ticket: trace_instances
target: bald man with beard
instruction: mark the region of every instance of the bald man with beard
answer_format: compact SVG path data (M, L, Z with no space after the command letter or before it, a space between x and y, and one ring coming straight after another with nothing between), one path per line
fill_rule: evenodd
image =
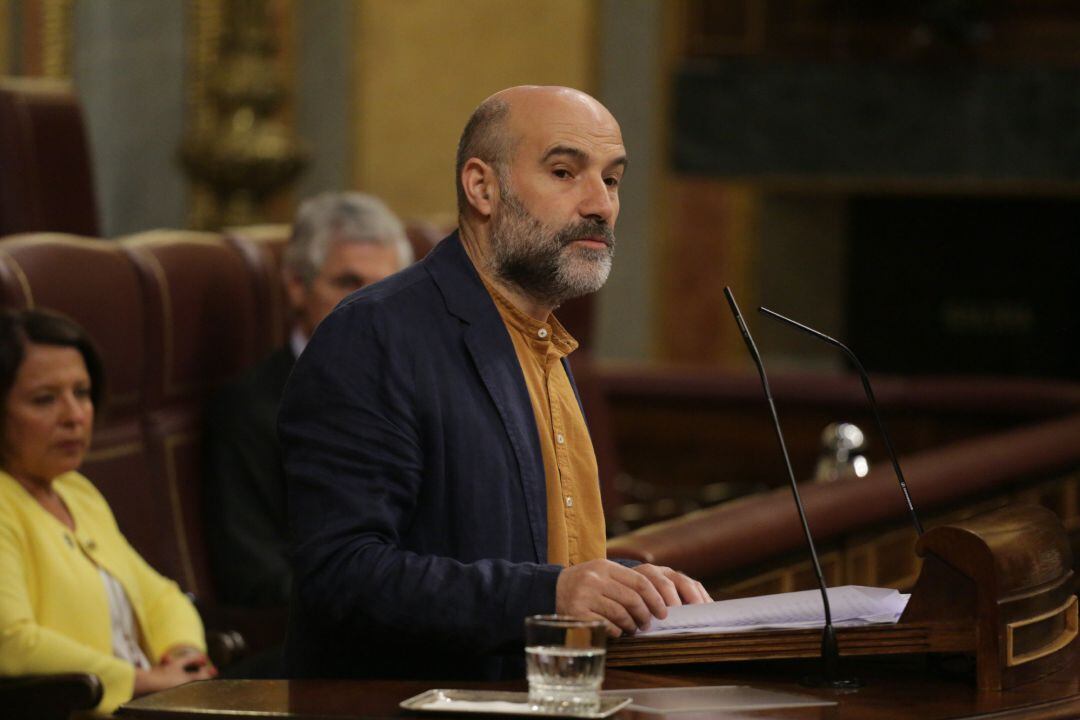
M318 328L290 378L279 418L293 527L295 583L286 656L289 676L490 679L522 676L523 619L530 614L555 613L604 620L612 637L634 632L667 615L666 607L709 600L701 584L669 568L607 561L596 462L567 358L578 345L552 313L562 302L601 288L612 266L620 185L628 160L617 121L596 99L570 88L525 86L502 91L482 102L467 123L459 144L456 167L459 227L419 264L347 298Z

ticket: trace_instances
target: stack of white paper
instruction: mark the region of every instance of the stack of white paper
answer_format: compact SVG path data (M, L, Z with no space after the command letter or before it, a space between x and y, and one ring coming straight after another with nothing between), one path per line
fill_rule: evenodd
M811 628L824 626L824 611L820 590L803 591L668 608L668 617L662 620L654 619L648 630L639 631L637 635L657 635L683 633L707 633L738 632L767 628ZM842 586L828 590L833 626L846 627L880 623L895 623L902 613L910 596L892 589L857 586Z

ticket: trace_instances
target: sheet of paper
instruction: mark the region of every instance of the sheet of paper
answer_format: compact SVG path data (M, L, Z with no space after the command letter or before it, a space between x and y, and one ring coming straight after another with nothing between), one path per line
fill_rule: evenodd
M711 713L739 711L824 706L833 706L838 704L837 700L826 699L807 694L744 686L731 685L727 686L706 686L636 689L612 691L602 691L601 695L630 695L632 699L629 710L654 714L685 713Z
M654 619L648 630L638 631L637 635L659 635L691 632L698 633L736 632L767 628L811 628L824 626L824 613L820 590L810 590L738 599L668 608L668 617L662 620ZM898 620L910 596L892 589L857 586L843 586L827 590L834 627L846 627L879 623L893 623Z

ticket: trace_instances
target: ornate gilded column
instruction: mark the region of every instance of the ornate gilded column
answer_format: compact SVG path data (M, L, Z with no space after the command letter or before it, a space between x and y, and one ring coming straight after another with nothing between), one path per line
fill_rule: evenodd
M42 75L46 77L58 78L71 77L72 38L72 10L73 0L45 0L42 9Z
M191 42L192 64L190 95L192 112L187 135L180 150L184 167L195 186L192 225L204 229L264 222L267 199L293 182L304 166L306 153L279 115L286 94L275 61L279 44L268 14L268 0L192 0L190 7L195 34Z
M0 0L0 55L0 74L13 74L32 77L69 78L71 74L72 40L72 19L74 0Z
M12 48L14 41L15 23L13 15L13 8L11 0L0 0L0 75L9 75L12 71Z

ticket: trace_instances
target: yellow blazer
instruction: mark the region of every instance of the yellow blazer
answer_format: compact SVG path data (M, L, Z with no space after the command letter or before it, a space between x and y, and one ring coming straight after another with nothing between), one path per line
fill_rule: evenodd
M104 698L96 710L108 713L133 696L134 666L112 655L112 632L106 591L96 565L108 571L125 589L140 628L143 649L152 662L158 662L166 650L179 643L205 648L204 630L197 612L175 583L156 573L124 539L104 498L86 478L74 471L60 476L52 482L76 522L74 533L47 511L11 476L0 470L0 676L73 672L86 672L98 675L104 686Z

